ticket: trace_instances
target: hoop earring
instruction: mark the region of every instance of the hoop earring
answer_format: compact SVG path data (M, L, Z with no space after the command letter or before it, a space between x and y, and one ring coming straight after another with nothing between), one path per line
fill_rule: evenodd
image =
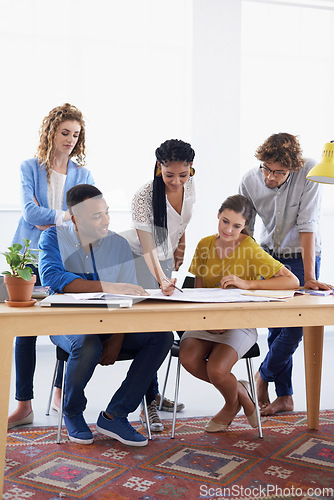
M190 177L194 176L195 172L195 169L192 167L190 167Z

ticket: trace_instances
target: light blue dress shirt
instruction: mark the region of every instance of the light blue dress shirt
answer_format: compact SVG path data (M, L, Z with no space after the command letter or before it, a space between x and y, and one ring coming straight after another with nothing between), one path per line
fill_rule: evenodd
M89 280L137 284L135 268L132 252L128 243L124 238L113 232L109 231L107 236L93 245L92 250L89 254L85 253L72 227L64 226L50 227L42 233L38 247L42 250L39 261L39 270L41 281L44 286L50 286L53 291L62 292L64 287L78 278Z
M263 248L271 251L280 256L287 256L301 252L299 232L312 232L315 236L315 249L316 255L320 255L321 249L321 244L319 230L319 224L321 204L321 189L319 185L306 179L306 175L316 162L307 158L304 165L299 171L291 172L286 182L278 188L270 189L265 184L262 171L258 168L250 170L243 176L239 188L239 193L247 197L253 205L253 215L248 229L254 230L255 218L258 214L262 221L260 243Z
M47 193L48 187L46 169L41 168L37 158L33 158L23 162L20 167L22 216L19 221L12 243L19 243L23 245L23 237L31 240L31 248L38 248L38 242L42 231L35 226L55 224L56 210L49 208ZM64 191L63 210L67 211L66 200L66 194L69 189L74 186L81 183L94 184L93 178L89 170L84 167L78 168L76 163L69 159ZM34 197L36 198L38 205L34 202Z

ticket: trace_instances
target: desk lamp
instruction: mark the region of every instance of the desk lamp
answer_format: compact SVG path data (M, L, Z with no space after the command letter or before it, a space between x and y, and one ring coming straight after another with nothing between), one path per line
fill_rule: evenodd
M317 164L311 169L306 177L309 180L315 182L329 184L334 184L334 141L329 142L331 143L326 143L322 153L321 162Z

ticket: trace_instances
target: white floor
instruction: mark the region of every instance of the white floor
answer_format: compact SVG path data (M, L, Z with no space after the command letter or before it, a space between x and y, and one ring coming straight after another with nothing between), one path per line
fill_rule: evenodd
M57 425L57 413L51 409L51 415L46 417L45 413L55 361L55 348L48 340L39 338L37 346L37 364L35 378L35 398L33 402L35 417L34 426ZM114 366L106 367L98 366L87 388L86 393L88 401L85 417L88 423L94 423L100 411L105 408L112 395L123 379L127 370L128 362L118 362ZM223 404L222 398L214 387L196 379L182 369L181 373L180 400L185 404L185 408L179 415L180 417L203 416L209 416L215 414ZM322 382L321 403L321 409L334 409L334 394L330 381L333 375L334 343L334 327L326 327L325 332ZM306 410L303 347L302 342L294 356L294 366L293 377L295 410ZM266 329L259 329L259 343L261 351L261 357L253 360L255 372L266 352ZM173 359L166 396L172 399L174 390L176 360ZM247 379L246 365L244 360L240 360L235 367L234 373L239 378ZM14 382L15 376L15 370L13 365L9 409L9 413L16 407ZM166 360L159 372L159 381L162 390L166 366ZM138 420L139 410L129 416L129 420ZM162 412L162 418L171 418L171 414ZM275 397L271 387L271 398Z

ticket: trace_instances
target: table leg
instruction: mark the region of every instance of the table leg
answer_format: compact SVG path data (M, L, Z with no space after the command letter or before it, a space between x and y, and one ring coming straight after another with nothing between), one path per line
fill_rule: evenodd
M320 398L322 362L324 326L314 326L312 327L303 327L303 334L305 367L306 393L308 429L318 430L319 418Z
M13 346L13 337L9 335L7 337L4 331L2 331L1 339L0 360L1 371L0 384L0 498L2 498L4 476L4 472L6 448L7 434L8 416L9 396L10 390L11 370Z

